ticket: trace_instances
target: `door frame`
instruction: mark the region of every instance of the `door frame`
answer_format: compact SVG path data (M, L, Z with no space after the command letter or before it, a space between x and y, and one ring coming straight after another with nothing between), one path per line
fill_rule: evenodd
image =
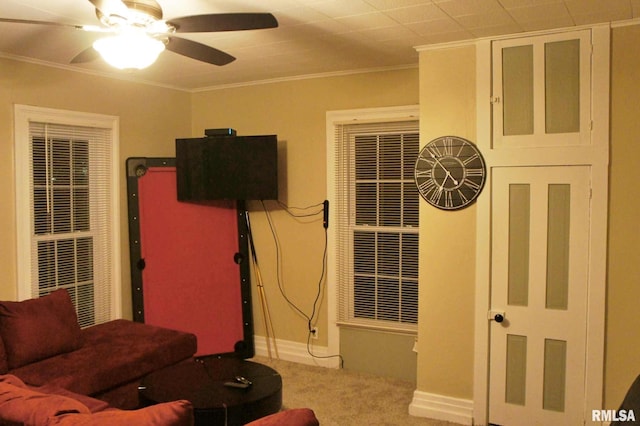
M592 122L591 141L589 145L562 148L561 155L557 156L558 148L554 148L553 156L548 148L523 148L513 149L492 147L492 110L490 101L492 97L492 71L491 40L476 41L477 142L484 155L489 171L487 187L477 201L476 272L474 367L474 397L473 420L476 425L489 424L489 373L490 329L487 313L491 306L490 284L491 280L491 202L492 170L496 167L586 165L591 167L591 207L587 317L585 403L585 421L590 419L591 410L601 409L603 404L604 369L606 271L608 200L609 142L609 75L610 25L592 26L592 49L591 116ZM529 33L521 37L535 36L549 33ZM574 31L581 28L573 28L566 31Z

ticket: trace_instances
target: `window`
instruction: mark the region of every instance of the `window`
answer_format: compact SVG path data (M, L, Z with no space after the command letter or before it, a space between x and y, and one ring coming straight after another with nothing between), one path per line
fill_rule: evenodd
M18 269L19 283L18 294L20 299L43 296L59 288L64 288L69 292L77 312L80 325L84 327L107 321L116 317L119 310L115 301L119 295L117 188L117 147L116 140L117 122L115 118L20 106L16 106L16 180L19 264Z
M419 196L413 178L413 170L419 147L418 122L414 116L409 120L375 121L335 123L334 161L335 165L336 257L338 304L338 323L380 329L412 332L416 330L418 314L418 218Z

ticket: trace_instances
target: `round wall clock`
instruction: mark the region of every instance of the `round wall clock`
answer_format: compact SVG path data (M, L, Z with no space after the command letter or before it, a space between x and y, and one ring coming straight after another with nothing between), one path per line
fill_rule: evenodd
M443 136L435 139L426 144L420 152L415 164L414 175L417 188L422 197L430 204L440 209L447 210L457 210L468 206L476 200L483 188L486 178L486 165L480 152L473 143L463 138L455 136Z

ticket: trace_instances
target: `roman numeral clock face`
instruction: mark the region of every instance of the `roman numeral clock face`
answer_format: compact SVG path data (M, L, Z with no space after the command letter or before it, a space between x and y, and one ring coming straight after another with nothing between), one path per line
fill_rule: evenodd
M429 204L444 210L457 210L468 206L474 202L479 195L484 185L486 178L486 165L480 152L472 142L456 136L443 136L435 139L428 143L420 152L416 161L414 173L417 187L420 194Z

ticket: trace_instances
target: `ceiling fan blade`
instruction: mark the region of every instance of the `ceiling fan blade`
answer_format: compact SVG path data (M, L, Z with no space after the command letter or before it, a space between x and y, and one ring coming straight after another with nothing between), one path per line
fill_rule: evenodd
M166 46L166 49L175 53L208 63L220 66L225 65L235 60L235 57L217 49L191 40L174 37L169 37L169 40Z
M53 26L63 27L83 30L83 26L79 25L67 24L54 22L44 21L32 20L18 19L4 18L0 18L0 22L14 23L21 24L33 24Z
M225 13L221 14L214 14L196 15L173 19L166 22L176 28L176 32L182 33L191 32L208 32L229 31L259 29L274 28L279 25L276 19L271 13Z
M116 15L125 18L129 15L129 8L120 0L89 0L90 3L104 15L107 16Z
M99 58L99 53L91 46L81 52L72 59L69 63L75 64L91 62Z

